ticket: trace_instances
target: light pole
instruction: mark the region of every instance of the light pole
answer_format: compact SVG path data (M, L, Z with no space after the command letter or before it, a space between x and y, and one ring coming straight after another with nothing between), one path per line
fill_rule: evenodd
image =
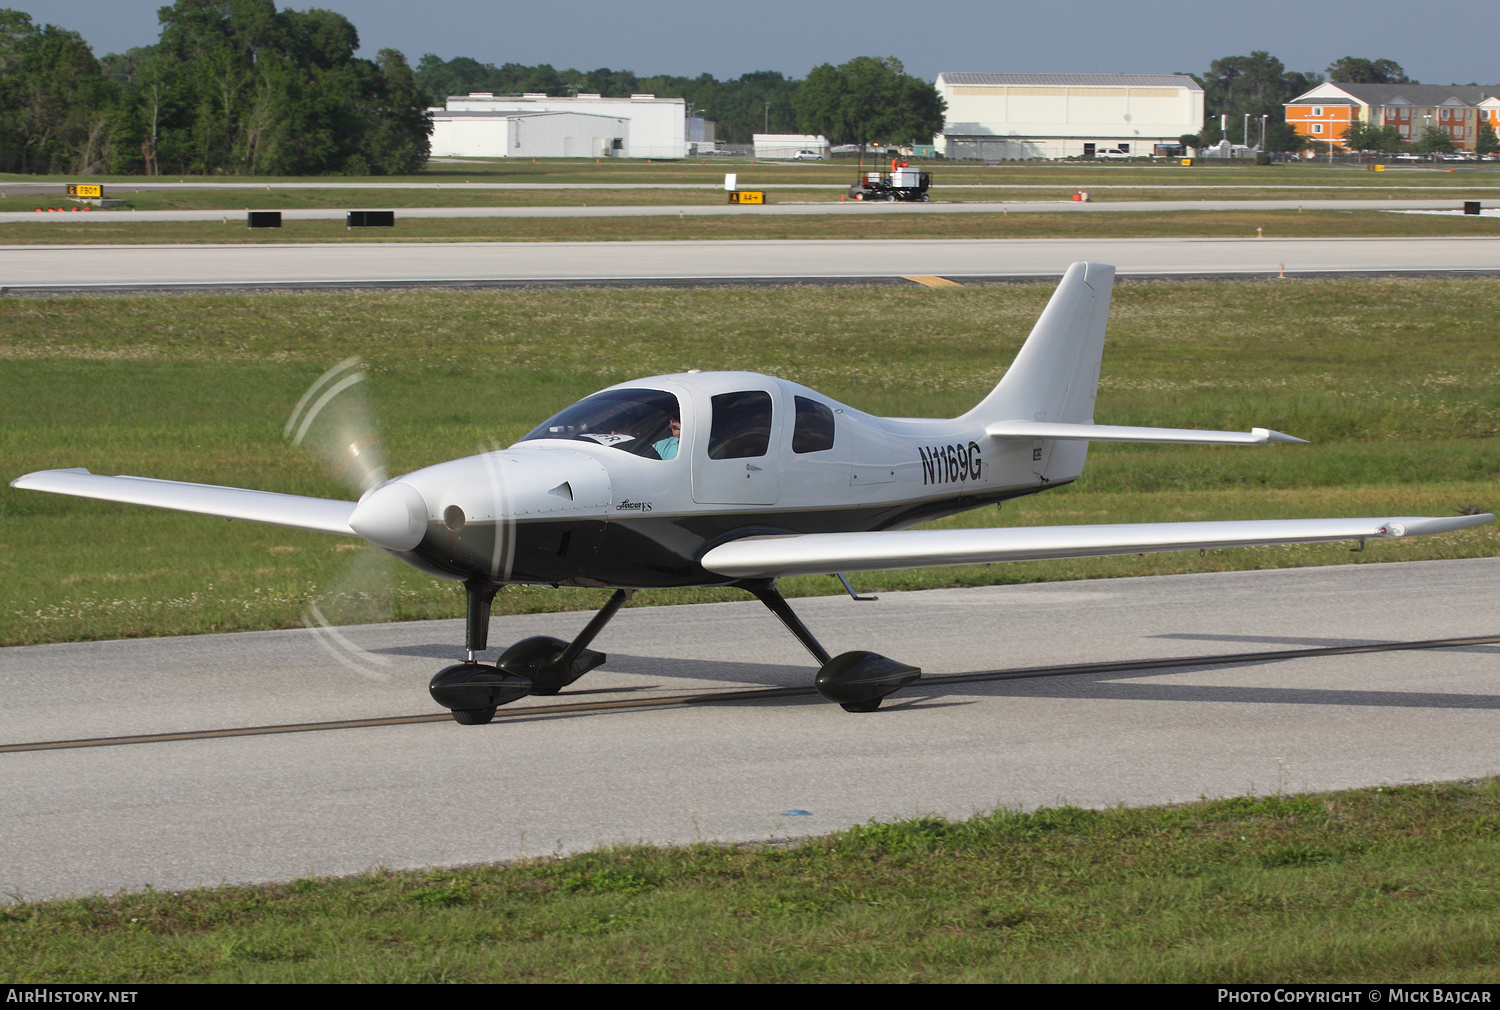
M1249 113L1244 114L1243 139L1243 146L1248 149L1249 148L1248 139L1248 128L1250 117Z
M1267 113L1260 116L1261 125L1260 136L1260 143L1259 147L1261 151L1265 151L1266 136L1266 132L1268 117Z

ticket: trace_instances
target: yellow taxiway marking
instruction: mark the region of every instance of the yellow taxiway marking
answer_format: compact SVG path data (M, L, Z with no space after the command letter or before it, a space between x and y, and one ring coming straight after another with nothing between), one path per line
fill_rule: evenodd
M960 283L943 277L933 276L904 276L903 279L922 285L932 287L955 287L962 286Z
M1499 635L1476 637L1268 651L1261 652L1063 665L923 677L911 686L932 688L946 685L1078 675L1139 672L1177 668L1240 665L1294 659L1480 646L1500 644ZM388 717L177 732L20 743L0 745L0 754L154 743L160 743L448 722L451 714L444 712ZM802 687L715 691L634 699L618 699L502 708L496 715L497 722L552 716L815 696L813 686Z

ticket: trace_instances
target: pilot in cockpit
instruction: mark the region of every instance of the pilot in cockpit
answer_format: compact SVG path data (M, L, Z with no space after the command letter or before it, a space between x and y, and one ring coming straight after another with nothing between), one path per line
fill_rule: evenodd
M669 460L675 458L679 448L681 432L681 421L676 415L669 419L669 435L653 443L653 448L662 460Z
M649 459L673 460L679 453L681 433L681 408L675 395L664 390L626 388L608 390L584 399L556 415L525 436L522 441L545 438L579 439L606 446Z

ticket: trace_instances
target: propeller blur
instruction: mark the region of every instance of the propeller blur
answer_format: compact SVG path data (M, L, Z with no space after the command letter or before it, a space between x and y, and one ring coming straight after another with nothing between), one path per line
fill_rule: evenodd
M544 421L513 446L387 478L370 418L357 407L338 407L340 393L362 380L356 363L344 362L315 382L286 425L289 439L321 438L320 450L359 499L339 501L74 470L40 471L11 482L21 488L154 506L361 538L425 572L464 583L467 595L466 659L434 676L430 694L462 724L489 723L498 706L530 694L555 694L606 659L587 646L639 588L733 585L758 597L818 661L817 690L849 711L872 711L889 694L921 677L919 668L862 650L830 657L775 588L780 576L1270 544L1383 539L1447 532L1494 521L1494 516L1346 518L946 530L907 529L927 520L1065 485L1080 476L1091 440L1259 445L1303 441L1262 427L1247 433L1096 425L1093 419L1114 268L1100 263L1072 264L1015 360L994 390L969 412L948 420L875 417L790 381L749 372L684 373L633 380L596 393ZM615 595L574 641L530 637L505 649L493 665L482 664L493 598L500 587L516 583L611 588Z

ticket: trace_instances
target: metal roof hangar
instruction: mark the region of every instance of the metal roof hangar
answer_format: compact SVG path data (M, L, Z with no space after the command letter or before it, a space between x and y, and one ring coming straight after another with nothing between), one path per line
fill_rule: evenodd
M687 152L686 100L641 94L625 98L606 98L593 93L569 97L550 97L546 95L498 96L486 92L447 97L445 109L428 109L433 125L431 152L434 157L586 157L683 158Z
M1176 144L1182 135L1197 133L1203 126L1204 92L1197 82L1185 75L1091 74L1000 74L940 72L935 85L948 104L944 132L933 141L946 157L991 160L1042 159L1087 156L1113 150L1132 155L1150 155L1157 144Z

